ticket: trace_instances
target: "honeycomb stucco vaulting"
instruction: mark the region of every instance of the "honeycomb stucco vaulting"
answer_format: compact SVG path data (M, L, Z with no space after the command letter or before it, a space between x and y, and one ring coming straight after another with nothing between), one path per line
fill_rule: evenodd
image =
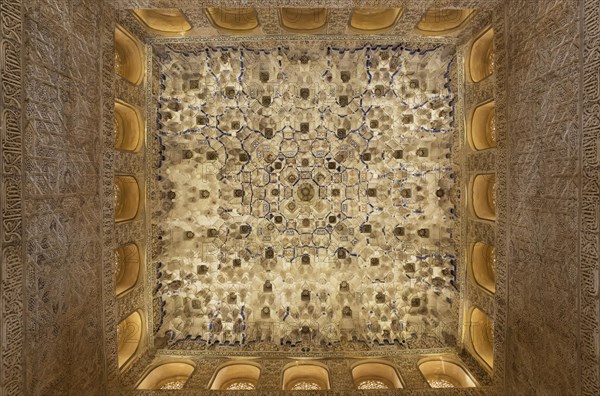
M453 101L450 72L454 53L443 47L419 51L399 47L368 47L352 51L330 48L318 52L227 49L178 54L169 52L162 63L161 124L160 201L153 204L155 211L163 253L158 257L159 293L163 300L160 337L168 337L170 343L189 337L211 343L280 342L312 348L354 338L376 343L395 341L409 345L435 346L437 337L456 337L457 322L456 255L452 235L456 216L453 201L454 171L450 160L453 131ZM362 267L365 276L356 276Z

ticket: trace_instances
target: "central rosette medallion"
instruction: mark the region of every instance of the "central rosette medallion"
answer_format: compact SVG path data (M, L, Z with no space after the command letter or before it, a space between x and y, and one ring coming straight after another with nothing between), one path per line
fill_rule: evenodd
M308 201L312 201L315 196L315 191L314 187L310 184L306 183L303 183L298 187L297 191L297 195L300 200L303 201L307 202Z

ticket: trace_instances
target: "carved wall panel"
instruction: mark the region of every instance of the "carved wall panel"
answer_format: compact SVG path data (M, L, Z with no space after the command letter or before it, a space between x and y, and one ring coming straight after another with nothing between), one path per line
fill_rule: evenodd
M22 48L24 19L21 1L7 2L0 3L0 31L2 37L0 43L0 82L1 86L0 103L0 176L1 184L0 215L2 222L0 233L0 241L2 252L0 260L0 326L3 330L0 346L0 355L2 366L0 373L0 383L7 394L24 394L24 373L23 344L24 330L23 314L26 309L23 286L24 266L23 255L22 196L23 148L21 115L23 110L22 96L23 88Z
M102 116L102 100L100 63L102 47L102 8L92 1L82 1L71 4L67 9L61 1L29 1L24 4L27 25L25 54L27 62L25 96L27 107L24 138L28 141L25 148L24 225L26 249L27 335L28 344L25 355L27 371L25 394L69 393L73 389L80 389L91 395L102 393L104 377L103 335L101 285L102 263L102 205L100 187L102 149L100 128Z
M581 40L579 7L582 1L511 1L507 7L508 26L505 34L509 58L506 110L508 115L506 150L507 160L507 234L497 236L508 244L508 279L510 283L507 319L506 362L512 362L506 369L506 391L521 394L530 392L555 393L579 392L578 364L578 283L580 175L581 116L578 103L580 89L580 46Z
M581 371L581 390L583 394L592 395L600 392L600 345L598 339L600 332L600 295L599 291L600 277L600 140L600 75L598 71L600 67L600 4L592 0L585 0L580 15L583 15L583 87L583 110L581 166L581 183L580 248L579 255L581 291L580 297Z

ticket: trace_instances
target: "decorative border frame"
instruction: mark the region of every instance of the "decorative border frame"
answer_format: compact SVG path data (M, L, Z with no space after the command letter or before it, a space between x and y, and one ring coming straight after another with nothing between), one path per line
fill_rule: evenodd
M24 274L25 270L22 217L23 213L22 199L24 171L23 166L23 110L24 98L23 86L24 42L24 12L21 0L0 2L0 30L2 37L0 44L0 128L1 160L0 164L1 184L0 212L2 221L1 237L0 241L2 248L0 279L0 305L1 309L0 326L3 330L0 346L1 365L0 370L0 390L12 395L25 394L25 377L24 354L27 347L24 342L25 302Z
M579 253L580 283L580 302L579 306L581 347L580 364L581 369L580 373L581 392L585 395L597 395L600 391L600 346L599 342L600 332L600 295L599 291L600 251L600 121L599 117L600 105L600 6L597 0L584 0L580 10L582 43L581 50L581 84L580 101L582 105L581 168L580 201L580 248Z
M494 13L492 24L494 30L495 62L495 83L493 87L494 98L496 105L496 134L497 146L495 150L494 164L496 176L496 222L495 226L496 278L496 290L493 297L494 343L494 357L493 382L499 389L503 389L506 379L505 367L506 353L507 310L508 288L508 213L508 174L509 170L508 159L507 100L506 90L507 86L508 58L505 27L505 14L503 5L499 5Z

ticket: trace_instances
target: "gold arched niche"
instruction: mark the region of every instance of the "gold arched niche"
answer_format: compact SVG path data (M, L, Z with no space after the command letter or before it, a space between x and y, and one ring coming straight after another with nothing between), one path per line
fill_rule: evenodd
M122 101L116 100L115 103L115 148L122 151L131 152L138 152L143 143L144 131L144 123L140 111L136 108Z
M495 275L495 248L482 242L477 242L472 246L471 257L471 264L472 272L475 282L482 288L490 293L494 294L496 286Z
M192 28L191 24L181 10L174 8L162 8L158 9L135 9L131 11L143 25L148 29L162 35L172 35L183 34Z
M129 361L135 354L141 342L143 329L143 322L142 317L139 312L135 311L119 324L117 329L118 359L118 366L121 367Z
M327 8L289 8L285 7L280 9L280 18L282 27L293 32L314 32L319 30L325 26L327 21Z
M372 32L385 30L391 28L396 23L402 12L402 8L354 8L351 15L350 24L351 28L362 31L368 31Z
M377 361L365 361L356 363L352 368L352 375L356 389L386 389L403 388L402 382L396 370L390 363L376 360Z
M439 358L428 358L421 360L418 364L419 370L432 388L457 388L476 387L476 383L466 369L456 361L452 361L445 358L437 357Z
M494 341L493 338L493 321L479 308L476 307L471 310L469 329L470 336L473 349L478 357L491 369L493 368Z
M471 47L469 54L468 67L470 78L472 81L476 83L481 81L493 74L494 68L494 59L495 55L494 48L494 31L491 27L476 38Z
M133 176L123 175L115 176L115 222L121 222L131 220L136 217L140 204L140 189L137 181Z
M470 114L467 126L467 133L469 142L472 148L476 150L483 150L496 147L495 101L488 101L477 106Z
M310 361L296 361L285 366L283 374L283 390L329 390L330 386L329 373L326 367L321 363Z
M211 383L210 390L250 390L255 389L259 379L261 370L260 366L252 362L236 362L232 363L229 363L219 368Z
M219 29L235 33L243 33L251 31L255 29L259 26L258 16L255 8L251 7L206 7L206 13L213 26Z
M137 282L140 270L140 264L141 258L138 246L134 243L129 243L116 249L115 254L115 258L117 266L116 275L116 295L119 295L134 287Z
M416 28L419 33L425 35L447 35L458 31L464 28L466 24L470 21L474 13L474 9L443 9L431 8L422 17Z
M139 85L143 81L145 68L144 65L144 53L143 46L133 35L117 24L115 31L115 70L118 75L135 85Z
M194 370L194 366L188 363L182 362L172 362L162 364L154 368L145 376L136 389L145 390L167 390L182 389Z
M478 218L486 220L495 221L496 217L496 179L495 174L481 174L474 177L471 187L472 189L471 195L473 212Z

